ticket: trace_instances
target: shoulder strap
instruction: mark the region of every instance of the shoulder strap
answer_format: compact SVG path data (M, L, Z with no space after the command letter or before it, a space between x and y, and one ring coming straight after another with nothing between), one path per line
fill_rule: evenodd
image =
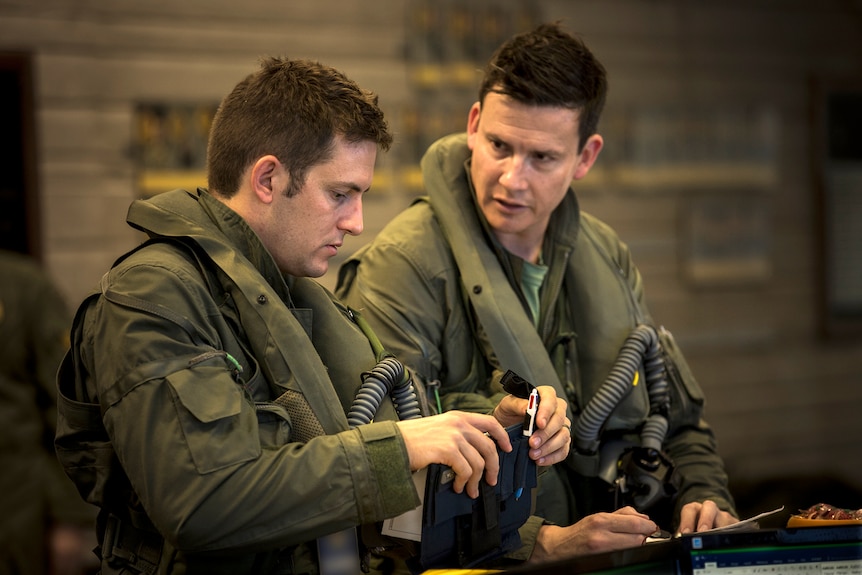
M231 279L238 292L235 296L244 298L250 305L247 310L257 315L264 326L272 332L269 336L274 345L281 348L281 355L298 381L303 382L302 389L303 396L320 422L326 434L334 434L347 429L347 421L333 384L328 378L328 372L305 329L290 310L281 305L267 305L255 302L280 301L280 297L272 286L263 279L258 272L235 251L226 245L206 236L196 236L191 238L208 259ZM293 289L298 289L301 285L314 290L319 301L324 302L323 288L313 280L301 281L305 278L298 278Z

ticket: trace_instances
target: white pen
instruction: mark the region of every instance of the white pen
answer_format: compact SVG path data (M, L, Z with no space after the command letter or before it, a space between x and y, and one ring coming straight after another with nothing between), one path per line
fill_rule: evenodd
M535 429L536 415L538 410L539 400L539 394L536 388L532 388L528 398L528 404L526 410L522 434L526 437L531 436ZM527 476L527 465L523 464L520 478L520 483L517 487L515 493L516 500L520 498L523 492Z
M535 423L539 402L539 395L537 389L533 388L530 393L523 426L523 436L531 436L535 429Z

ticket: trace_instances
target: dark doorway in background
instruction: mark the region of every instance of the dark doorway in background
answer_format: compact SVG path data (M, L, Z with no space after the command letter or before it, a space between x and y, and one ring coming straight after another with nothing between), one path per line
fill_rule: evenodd
M0 52L0 176L0 248L32 255L41 260L38 193L32 63L31 54L14 52Z
M859 224L862 219L862 146L858 137L862 129L862 85L857 78L849 79L820 79L813 84L813 168L820 260L819 287L821 330L827 338L862 338L862 228Z

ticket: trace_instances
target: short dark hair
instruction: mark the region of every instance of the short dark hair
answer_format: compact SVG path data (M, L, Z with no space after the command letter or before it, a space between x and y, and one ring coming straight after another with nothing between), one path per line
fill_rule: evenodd
M246 77L222 101L215 115L209 137L207 153L208 183L210 190L224 197L231 197L239 190L242 173L259 157L270 154L275 156L285 165L290 177L289 196L298 192L304 184L309 169L331 157L335 136L341 134L348 142L373 141L383 150L388 150L393 141L376 95L361 88L339 71L314 61L273 57L262 58L260 69Z
M605 69L581 40L562 30L559 23L540 25L531 31L513 36L496 50L485 69L479 93L479 100L482 104L489 91L505 95L521 103L542 106L561 106L581 111L579 126L579 145L583 146L589 137L596 132L608 89Z

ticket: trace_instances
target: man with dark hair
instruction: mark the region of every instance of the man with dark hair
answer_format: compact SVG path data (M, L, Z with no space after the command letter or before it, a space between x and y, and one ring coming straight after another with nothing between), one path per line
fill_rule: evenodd
M432 144L421 162L426 194L391 222L341 268L337 294L364 315L383 341L438 397L443 412L455 409L497 414L500 374L510 369L539 384L552 385L568 402L574 426L571 457L541 477L537 514L562 525L572 525L570 543L588 551L626 547L644 539L631 515L638 508L666 527L688 532L736 522L734 506L712 432L702 419L703 395L667 331L655 329L645 303L642 280L627 248L607 225L579 209L573 185L590 171L605 143L597 129L607 90L606 71L588 48L558 25L545 24L503 43L486 67L477 102L470 107L466 134L449 135ZM615 382L618 353L627 346L655 360L636 362Z
M351 419L354 395L381 360L376 340L362 321L312 278L324 274L346 235L362 232L362 197L370 188L378 149L387 149L392 139L376 98L334 69L310 61L268 58L224 99L213 122L208 149L209 190L177 190L132 203L126 220L150 239L115 262L96 291L81 304L72 328L71 346L58 375L60 399L56 452L84 498L100 508L97 528L102 574L125 573L193 574L358 573L360 564L357 525L373 530L376 523L413 509L421 502L410 473L436 463L450 466L454 491L477 497L484 483L497 484L500 451L512 450L508 433L494 417L461 411L421 418L409 378L389 381L400 390L396 397L385 394L370 414ZM570 441L564 403L545 387L533 457L548 465L566 458ZM500 412L523 417L526 400L506 395Z

